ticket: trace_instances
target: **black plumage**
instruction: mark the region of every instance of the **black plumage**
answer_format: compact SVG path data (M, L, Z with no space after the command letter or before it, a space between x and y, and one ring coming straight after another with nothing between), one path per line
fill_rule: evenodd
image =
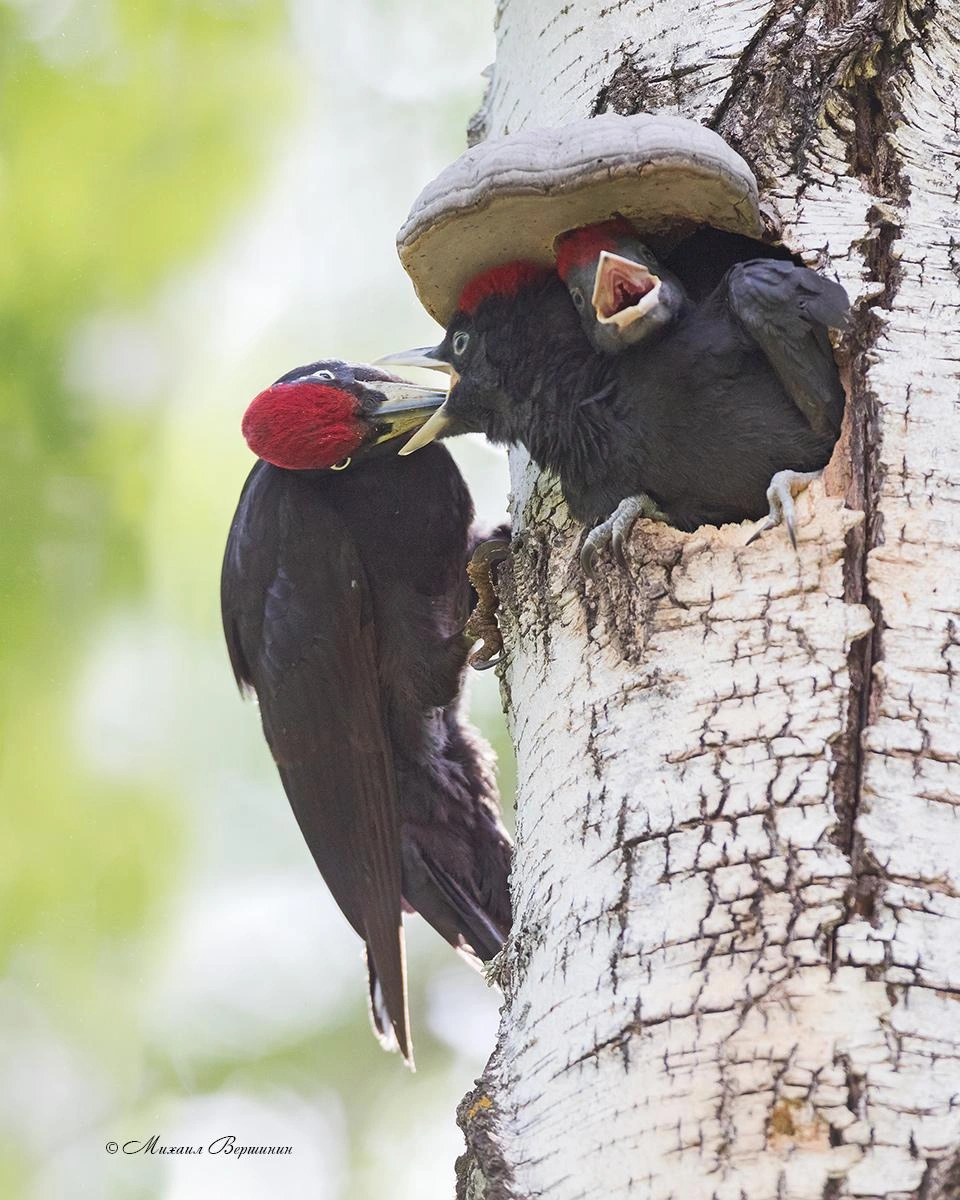
M732 317L753 338L777 376L783 388L815 432L836 439L840 432L845 400L826 330L844 327L850 304L843 287L804 267L769 259L758 259L735 265L725 276L714 295L721 306L725 304Z
M555 274L500 267L487 287L472 285L483 297L471 310L461 309L450 322L443 343L419 356L452 365L458 377L445 406L404 449L426 443L431 434L481 430L494 441L523 443L539 466L557 473L573 516L589 525L604 521L626 497L644 494L681 530L760 517L767 512L767 488L779 471L812 472L826 465L835 442L844 398L824 331L811 331L787 302L779 317L754 306L761 272L782 284L781 270L798 271L790 264L765 260L735 267L701 305L685 308L654 336L611 354L599 354L581 328L581 321L561 281ZM801 396L808 391L803 371L813 361L812 388L826 381L825 419L814 429L761 344L798 330L802 346L798 355L781 348L778 366L788 374L800 361ZM749 316L745 322L736 311L738 303ZM813 321L820 316L814 294ZM802 271L801 280L821 278Z
M844 397L826 330L845 325L850 304L842 286L783 257L752 257L731 263L705 295L693 299L687 281L659 262L628 221L619 218L565 233L557 241L557 269L568 288L590 343L604 353L622 353L642 344L677 335L681 328L695 324L716 331L725 318L751 337L810 426L817 433L838 435L843 413ZM728 234L718 247L703 232L691 239L706 252L698 270L685 260L697 288L734 244L760 245Z
M222 573L222 613L227 644L237 681L257 693L265 733L296 818L318 866L340 908L366 944L375 1025L385 1039L392 1027L403 1056L412 1061L406 1006L401 909L418 911L452 944L486 961L500 949L510 925L508 879L510 844L499 818L490 751L459 713L459 697L469 645L461 633L471 605L465 565L475 543L472 501L449 452L437 445L413 461L396 458L397 441L379 441L381 410L369 397L393 377L364 367L362 383L345 364L313 364L265 391L257 435L266 446L287 408L301 414L309 404L310 437L324 440L324 398L353 389L357 397L356 431L347 469L287 470L260 460L248 476L228 538ZM322 452L341 456L342 435L334 448Z

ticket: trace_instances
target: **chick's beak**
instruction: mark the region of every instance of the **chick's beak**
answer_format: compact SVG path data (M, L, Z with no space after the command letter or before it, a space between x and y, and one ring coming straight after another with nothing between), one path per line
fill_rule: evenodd
M371 444L379 444L420 430L437 417L447 398L447 392L402 381L379 381L367 386L366 390L383 399L369 415L376 426L376 432ZM399 453L408 452L405 446Z
M375 365L384 365L425 368L443 371L449 375L451 388L457 383L459 376L450 363L439 357L440 346L411 349L390 354L376 360ZM420 426L409 440L397 453L401 456L409 455L429 444L440 436L455 423L444 403Z
M592 300L597 319L600 323L624 328L653 310L659 302L661 279L642 264L607 251L602 251L598 263Z
M435 440L454 423L447 410L447 405L443 404L414 434L398 452L399 457L408 455L422 448Z
M453 366L439 357L440 346L435 347L422 347L389 354L375 360L373 366L394 365L408 367L418 367L442 371L451 375L455 374Z

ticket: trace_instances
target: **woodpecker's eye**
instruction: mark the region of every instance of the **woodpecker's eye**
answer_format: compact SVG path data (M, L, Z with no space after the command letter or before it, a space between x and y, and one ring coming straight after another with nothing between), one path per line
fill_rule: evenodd
M334 471L341 471L347 469L351 464L352 460L349 456L338 462L332 465L330 469ZM332 374L329 378L333 378Z
M585 303L585 299L582 291L578 288L573 288L570 293L573 303L578 310L582 310Z
M335 377L331 371L324 369L315 372L312 377L318 379L333 381Z
M469 333L465 331L459 331L453 336L452 345L453 353L460 358L465 352L469 343L470 337Z

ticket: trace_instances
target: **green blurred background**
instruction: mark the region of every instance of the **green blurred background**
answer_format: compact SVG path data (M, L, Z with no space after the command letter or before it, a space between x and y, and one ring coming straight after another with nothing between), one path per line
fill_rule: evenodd
M165 1200L449 1196L460 1140L453 1113L493 1046L498 998L427 928L408 920L417 1075L378 1049L368 1029L359 945L326 893L290 815L251 706L236 695L221 639L216 589L225 534L250 458L237 428L247 400L286 369L321 356L365 359L435 335L397 261L392 238L417 190L459 152L493 52L492 9L484 0L350 0L0 0L0 424L2 815L0 843L0 1198L51 1200L161 1197ZM290 1158L171 1158L106 1154L105 1145L155 1135L168 1144L201 1143L232 1133L240 1143L293 1145ZM505 507L506 465L484 445L457 447L482 513L494 521ZM474 684L474 714L508 759L494 680ZM500 788L512 808L513 775L504 771Z

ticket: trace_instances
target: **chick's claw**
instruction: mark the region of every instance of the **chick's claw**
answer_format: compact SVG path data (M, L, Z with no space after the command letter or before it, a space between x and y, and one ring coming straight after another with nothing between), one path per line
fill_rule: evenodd
M494 585L494 567L509 556L509 541L494 538L481 543L475 551L467 565L467 574L477 595L477 602L464 628L464 633L473 640L482 640L482 645L470 655L468 661L470 666L477 670L486 670L496 666L501 660L503 642L495 614L499 604Z
M580 554L581 569L587 578L594 579L597 557L600 551L611 545L615 559L624 569L628 568L625 551L625 545L637 520L642 517L663 523L670 519L657 506L656 502L648 496L642 493L622 500L613 514L605 521L591 529L586 538Z
M766 494L770 507L768 516L748 539L746 544L749 545L767 531L782 523L786 526L793 548L797 548L796 530L795 497L815 480L821 477L823 471L809 472L799 472L786 470L775 473Z

